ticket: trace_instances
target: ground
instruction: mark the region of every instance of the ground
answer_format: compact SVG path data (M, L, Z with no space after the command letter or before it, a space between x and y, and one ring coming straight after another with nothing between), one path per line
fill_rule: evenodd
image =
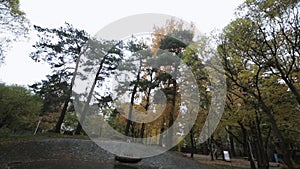
M218 169L225 169L229 168L240 169L248 169L250 168L250 164L248 160L241 158L231 158L230 162L225 161L221 160L217 160L211 161L210 158L212 157L205 155L200 155L196 154L194 158L198 161L204 164L206 164L210 166L212 166ZM281 168L278 164L271 162L268 164L270 165L270 169L279 169Z
M60 169L65 168L80 169L84 168L93 169L159 169L218 169L237 169L250 168L249 161L242 159L231 159L231 162L227 162L220 160L211 161L209 156L201 155L195 155L194 159L189 158L189 154L183 154L176 152L169 152L156 156L143 159L142 161L136 164L125 164L115 161L115 156L112 154L107 152L98 146L92 141L86 138L75 139L72 137L60 138L38 137L34 138L30 137L30 139L5 139L0 140L0 169L20 169L26 168L30 169L43 168L51 169L52 168ZM270 162L271 166L275 166L276 165ZM271 167L273 169L275 169L279 167Z
M34 140L10 141L0 142L0 168L7 169L12 169L10 168L19 169L23 168L34 169L38 168L57 169L67 168L78 169L87 168L91 169L95 168L100 169L180 169L184 168L189 169L212 169L212 167L207 166L189 158L184 157L180 154L172 152L167 152L163 154L156 156L143 159L142 161L136 164L125 164L115 161L115 156L112 154L107 152L98 146L91 140L58 138L54 138L50 139Z

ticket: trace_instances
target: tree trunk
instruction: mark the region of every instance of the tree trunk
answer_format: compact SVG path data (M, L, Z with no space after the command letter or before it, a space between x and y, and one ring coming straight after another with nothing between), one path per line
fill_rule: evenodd
M211 159L212 162L214 159L213 149L212 142L212 135L209 139L208 137L208 143L210 154L209 152Z
M131 122L131 128L130 129L131 133L131 137L136 138L137 136L137 134L135 130L136 126L135 128L136 124L135 122Z
M68 97L64 103L63 108L60 114L60 116L57 122L55 127L55 131L56 133L60 133L61 127L65 117L67 110L70 100L70 96L68 96Z
M145 124L146 123L142 123L140 135L141 138L144 138Z
M82 126L78 120L78 123L74 134L77 135L79 135L81 133L82 127Z
M162 146L163 146L163 138L164 126L165 120L164 117L161 125L160 132L159 145Z
M259 169L268 169L269 167L269 162L268 158L267 151L265 148L262 137L260 126L261 123L259 118L259 114L256 110L255 120L256 119L255 123L256 125L253 129L255 133L256 139L257 137L255 144L256 142L257 154L257 164Z
M142 64L142 61L140 57L140 63L138 71L136 78L136 82L135 82L131 96L130 106L129 109L127 122L125 130L125 136L129 136L129 131L131 124L132 126L132 120L131 122L133 108L135 95L136 94L138 85L140 80L140 76Z
M235 152L234 141L233 135L229 134L230 147L230 151L233 158L234 157L236 156ZM230 125L229 127L228 125L228 129L230 132L232 127Z
M148 110L150 105L150 101L151 87L148 88L146 103L145 108L146 114ZM142 123L142 125L140 135L141 138L145 138L144 137L145 123ZM150 75L151 83L153 81L153 77L152 76L153 72L152 71Z
M176 79L173 79L173 85L172 102L172 107L170 112L169 115L168 131L167 136L167 147L170 148L173 144L173 132L174 134L173 128L174 118L176 103L176 96L177 86Z
M262 140L261 142L260 137L258 131L252 131L253 137L252 135L253 141L254 146L255 144L256 155L257 165L258 169L268 169L269 167L269 162L266 155L267 152L265 150L263 145L262 144ZM252 130L257 130L254 128L252 128Z
M65 102L61 113L58 121L55 128L55 132L59 133L67 111L68 105L71 100L71 96L73 87L77 73L80 61L81 55L81 47L78 46L77 51L78 56L76 62L74 73L72 78L71 81L70 87L67 100Z
M82 124L80 123L84 123L86 117L86 113L89 107L89 104L92 98L93 93L97 83L99 77L104 64L106 61L109 53L107 53L103 58L100 63L100 65L96 73L93 83L91 87L91 89L88 94L86 103L85 104L83 110L80 115L80 117L75 133L75 135L79 135L80 134L82 129Z
M190 149L191 153L190 151L191 154L191 158L195 157L194 156L195 149L194 138L193 129L191 129L190 131L190 135L191 147L191 151Z
M255 163L253 157L253 155L250 142L248 140L248 133L246 129L243 124L239 121L238 122L239 126L240 125L243 135L243 139L244 145L243 143L244 150L247 154L248 159L250 162L250 168L252 169L256 169Z
M241 140L230 131L231 127L231 125L228 129L226 128L225 127L226 132L231 136L229 136L230 142L231 145L232 143L234 149L234 140L231 141L231 139L235 139L235 141L241 144L242 144L243 148L243 151L241 155L246 156L247 156L247 148L245 148L246 146L244 137L243 139L244 140ZM236 150L232 150L230 151L234 151ZM236 156L235 152L234 153ZM244 132L243 135L244 136Z
M252 147L250 141L247 141L247 144L248 148L247 146L248 152L248 158L250 161L250 168L252 169L256 169L256 167L254 159Z
M129 136L129 133L130 127L132 124L132 120L131 122L133 107L134 101L134 97L136 93L137 89L137 82L134 86L131 97L130 105L128 115L128 117L125 130L125 135L128 136ZM139 78L139 74L138 72L138 76Z
M288 149L288 146L281 133L273 116L271 111L262 100L260 100L260 104L262 109L266 114L268 117L270 124L271 122L272 130L274 135L276 140L275 139L276 144L275 145L277 148L279 152L282 156L282 159L285 164L286 164L289 169L293 169L295 168L291 157L291 153Z
M282 69L282 65L279 63L281 62L276 59L275 60L275 66L279 71L281 75L281 77L287 85L295 97L299 105L300 105L300 94L295 86L291 81L290 78L286 77L289 75L287 73L286 75Z

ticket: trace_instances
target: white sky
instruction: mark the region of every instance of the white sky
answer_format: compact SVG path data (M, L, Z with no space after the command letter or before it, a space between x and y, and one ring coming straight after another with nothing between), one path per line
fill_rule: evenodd
M229 23L234 17L234 11L244 0L192 0L179 1L173 0L151 0L146 1L136 0L129 0L125 1L117 0L108 0L104 1L96 0L86 0L82 1L74 0L20 0L21 8L26 14L31 23L39 26L55 28L61 26L66 22L70 23L76 28L85 29L89 34L93 35L105 26L117 20L130 15L148 13L160 13L175 16L189 22L194 22L197 28L203 33L207 34L216 29L221 29ZM30 47L35 43L33 38L27 42L16 43L7 55L5 64L0 66L0 81L9 84L29 85L47 78L44 76L51 72L47 64L36 63L29 57L29 53L34 49Z

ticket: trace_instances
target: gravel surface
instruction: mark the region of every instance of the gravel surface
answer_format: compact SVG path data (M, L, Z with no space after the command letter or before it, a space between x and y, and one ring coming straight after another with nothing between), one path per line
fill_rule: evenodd
M198 162L188 158L184 157L177 153L171 152L167 152L157 156L146 158L135 164L128 164L115 161L115 157L113 154L109 153L98 146L92 140L66 139L45 139L47 140L29 141L18 141L2 143L0 145L0 168L7 169L36 169L40 168L45 169L69 169L67 168L76 169L82 169L86 168L91 169L160 169L211 169L211 167L201 164Z

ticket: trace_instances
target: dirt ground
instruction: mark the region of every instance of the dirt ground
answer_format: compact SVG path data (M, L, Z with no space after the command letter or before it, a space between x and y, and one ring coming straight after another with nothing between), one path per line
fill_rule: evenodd
M206 165L212 166L218 169L232 168L239 169L245 169L245 168L249 169L250 167L250 163L249 161L245 159L232 158L231 157L230 162L226 161L220 159L212 161L208 155L203 155L195 154L193 158L203 164L208 164ZM281 168L279 164L279 167L276 163L270 162L269 165L270 165L270 169L279 169ZM186 156L189 156L189 154L186 154Z
M98 146L91 140L69 139L45 139L41 140L16 141L6 142L0 144L0 169L67 169L142 169L214 169L207 165L199 163L198 161L185 157L178 153L174 152L166 152L156 156L145 158L141 161L132 165L125 165L115 160L115 155L112 154L104 150Z
M5 169L12 168L17 169L26 168L30 169L41 168L47 168L49 169L54 168L59 169L72 168L107 169L173 169L177 168L194 169L241 169L250 168L250 164L248 160L234 158L229 162L218 160L211 161L209 155L201 155L195 154L193 159L189 158L190 154L183 154L176 152L169 152L149 158L143 159L138 165L130 166L125 166L114 162L114 155L110 154L99 147L90 140L72 139L43 139L41 140L19 141L7 141L0 143L0 169L4 168ZM281 167L274 163L270 163L270 169L280 169Z

